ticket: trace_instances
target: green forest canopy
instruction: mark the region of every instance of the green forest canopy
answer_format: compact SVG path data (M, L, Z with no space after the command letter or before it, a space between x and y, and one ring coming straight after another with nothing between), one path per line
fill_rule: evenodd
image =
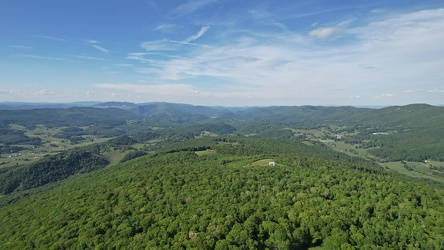
M32 196L0 209L0 247L8 249L43 248L63 249L70 248L119 249L123 248L176 249L192 248L201 249L293 249L319 246L328 249L395 249L441 249L444 243L444 216L443 191L403 180L364 163L334 159L334 157L306 156L303 148L286 153L281 148L271 152L266 147L274 142L269 140L254 139L221 142L211 146L215 153L198 156L192 149L195 142L190 141L190 146L148 155L111 167L72 177L52 190ZM262 159L272 159L279 164L275 167L251 164ZM232 153L241 147L243 153Z

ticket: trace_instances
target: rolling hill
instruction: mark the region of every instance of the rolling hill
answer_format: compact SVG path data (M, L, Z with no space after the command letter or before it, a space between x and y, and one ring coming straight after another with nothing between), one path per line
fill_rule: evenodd
M0 151L2 158L0 168L0 249L119 249L123 248L174 249L317 249L441 249L444 243L444 212L443 208L444 166L444 108L421 104L375 109L348 107L322 107L318 106L233 108L209 107L164 103L139 104L112 102L89 107L0 110ZM34 150L55 148L59 150L34 161ZM277 166L268 166L269 161L277 162ZM76 139L86 143L75 144ZM70 146L63 150L59 145Z

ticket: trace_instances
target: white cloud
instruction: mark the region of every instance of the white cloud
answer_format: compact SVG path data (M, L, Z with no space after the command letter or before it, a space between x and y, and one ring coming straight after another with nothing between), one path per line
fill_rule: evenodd
M47 89L43 89L32 92L32 96L34 96L40 98L49 98L58 97L58 95L55 91L51 91Z
M173 10L172 14L178 16L183 16L188 15L205 7L217 1L213 0L188 0L187 3L179 5Z
M40 35L35 35L35 37L43 38L44 39L56 41L63 42L67 42L68 40L61 38L52 36Z
M30 46L18 45L13 45L9 46L9 47L17 49L30 50L31 50L34 48Z
M252 17L255 21L265 25L269 25L277 27L283 30L287 30L287 28L284 24L277 21L280 17L273 13L272 13L265 9L252 9L254 10L249 10L248 12Z
M431 93L444 93L444 89L435 89L431 90L426 91L428 92Z
M322 104L347 104L347 100L364 104L375 103L375 97L382 106L387 102L420 102L409 98L422 98L426 91L411 92L406 90L430 89L430 92L441 93L443 76L442 72L444 48L442 44L444 37L444 10L431 10L392 16L365 24L358 27L349 20L340 23L334 27L324 27L313 30L307 35L286 31L254 32L250 30L231 29L218 35L219 42L210 46L186 42L195 40L204 35L208 28L202 27L199 32L183 41L161 40L142 43L141 47L148 51L144 53L130 53L126 58L140 61L149 66L135 69L149 82L155 79L166 84L143 87L136 85L107 85L107 88L118 88L122 91L126 88L152 93L158 92L165 96L172 91L177 98L191 98L188 93L196 93L193 98L214 98L207 100L212 103L228 99L238 103L244 102L250 105L262 105L266 103L301 104L313 103ZM318 44L313 38L327 38L337 33L342 41L329 44ZM182 51L181 45L194 45ZM182 91L174 91L172 86L177 86Z
M5 95L10 96L8 95L13 95L15 92L11 90L0 89L0 95Z
M384 98L393 97L394 95L389 93L387 94L382 94L374 97L375 99Z
M209 48L213 48L211 46L203 44L190 43L190 42L179 41L169 40L169 42L174 43L185 45L197 46Z
M91 60L103 61L104 59L102 58L90 56L84 55L69 55L69 56L80 59Z
M220 104L225 103L224 105L228 106L239 105L232 102L226 102L232 100L247 99L251 98L251 94L238 91L222 91L218 90L212 91L201 91L188 84L172 84L168 83L164 84L146 84L142 85L138 84L120 83L101 83L93 85L97 88L110 90L119 91L119 96L114 96L116 97L131 96L140 100L141 101L147 101L146 97L151 101L163 101L168 100L174 102L193 103L193 100L197 104L205 100L212 103L218 103Z
M159 40L155 41L143 42L140 46L144 49L148 51L162 51L174 50L175 48L174 46L170 46L172 45L166 40Z
M153 30L158 31L165 33L169 33L173 32L176 26L177 25L173 24L165 23L166 24L161 24L157 26L157 27Z
M60 61L69 62L73 62L77 63L80 61L76 61L63 58L59 57L55 57L45 56L29 54L21 54L19 55L14 55L12 56L21 57L35 59L47 60Z
M101 83L93 85L98 88L109 89L129 92L142 93L146 94L167 95L182 95L185 93L190 93L195 91L191 85L183 84L169 84L147 85L142 85L123 83Z
M98 44L102 44L101 43L95 40L88 40L90 41L86 41L86 45L90 46L104 53L109 53L109 51L100 45Z
M309 35L310 36L318 38L325 38L329 37L335 33L336 29L337 28L331 27L323 27L321 28L320 28L313 30L308 33Z
M208 26L203 26L197 33L189 37L182 42L187 43L189 43L195 40L196 40L202 36L207 32L210 27Z
M152 53L146 53L136 52L132 52L134 53L129 53L127 57L125 59L135 60L140 61L146 61L145 56L150 54Z
M131 64L115 64L115 66L120 67L132 67L135 65Z

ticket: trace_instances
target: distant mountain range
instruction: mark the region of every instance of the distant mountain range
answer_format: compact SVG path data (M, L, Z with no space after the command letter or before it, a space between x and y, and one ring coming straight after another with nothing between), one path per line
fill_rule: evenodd
M207 106L184 104L161 102L133 103L129 102L124 102L112 101L108 102L88 101L78 101L80 102L64 103L36 102L0 102L0 110L8 110L31 109L58 108L83 107L110 108L117 108L121 109L130 110L138 107L158 105L166 107L178 107L178 106L191 108L192 107L216 108L233 111L234 110L241 110L252 107L234 107L212 106ZM355 106L358 108L369 108L376 109L383 108L386 106Z
M117 102L101 102L46 103L2 102L0 106L0 110L3 114L3 120L7 116L14 116L18 114L26 114L26 110L38 110L27 115L47 114L51 108L53 116L60 113L66 114L80 112L87 114L101 114L100 109L119 109L119 116L130 117L139 117L155 121L171 122L177 124L190 124L201 121L217 118L226 122L264 122L268 124L294 125L335 122L347 125L356 124L366 124L375 127L393 128L402 126L406 127L410 126L429 127L431 125L439 127L444 107L434 106L426 104L414 104L403 106L396 106L380 108L360 108L349 106L330 107L322 106L280 106L258 107L237 107L203 106L162 102L143 103ZM3 113L9 110L21 110L21 113ZM428 120L427 124L423 120ZM42 118L37 116L38 120Z
M41 102L43 103L25 102L0 102L0 110L12 110L29 109L33 109L54 108L60 108L81 107L89 107L94 106L100 103L101 102L88 101L83 102L63 103L49 103Z

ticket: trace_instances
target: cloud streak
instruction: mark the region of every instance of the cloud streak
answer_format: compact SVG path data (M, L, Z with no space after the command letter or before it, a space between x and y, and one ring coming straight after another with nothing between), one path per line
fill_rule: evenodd
M62 42L66 42L69 40L65 40L67 39L52 36L40 35L33 35L36 37L45 39L50 40Z
M168 42L180 44L186 45L197 46L208 48L212 48L213 47L208 45L202 44L198 44L184 41L180 41L168 40Z
M189 43L193 41L198 39L206 33L210 27L208 26L203 26L197 33L189 37L182 42L186 43Z
M329 37L335 33L336 29L337 28L331 27L323 27L321 28L320 28L313 30L308 33L310 37L311 36L317 38L325 38Z
M104 59L102 58L90 56L84 55L68 55L68 56L80 59L90 60L103 61Z
M178 6L172 11L172 15L179 16L184 16L192 14L192 13L204 8L205 7L217 1L213 0L189 0L184 4L182 4Z
M86 45L87 45L96 49L104 53L108 54L110 52L99 44L101 44L101 43L95 40L88 40L90 41L86 41Z
M173 32L173 31L176 26L177 25L173 24L165 23L166 24L161 24L157 26L157 27L153 30L158 31L165 33L169 33Z
M17 49L30 50L31 50L34 48L30 46L18 45L13 45L9 46L9 47Z
M123 83L99 83L94 85L96 88L109 89L129 92L149 94L168 95L182 95L185 93L191 93L195 91L191 85L183 84L168 84L146 85L142 85Z
M69 62L73 62L77 63L80 61L71 60L63 58L57 57L42 56L38 55L30 54L20 54L18 55L14 55L12 56L21 57L35 59L45 60L62 61Z

